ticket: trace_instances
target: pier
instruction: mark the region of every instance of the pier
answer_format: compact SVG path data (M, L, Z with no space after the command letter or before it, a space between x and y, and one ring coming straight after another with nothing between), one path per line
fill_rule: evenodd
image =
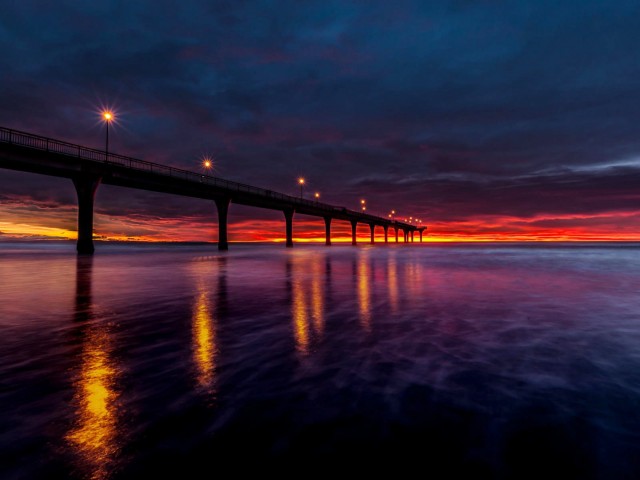
M292 196L266 189L117 154L11 129L0 127L0 168L72 179L76 190L78 202L78 227L77 252L83 254L94 253L93 234L94 197L98 188L101 184L153 191L215 201L218 219L218 250L228 250L227 226L229 207L231 203L282 211L285 218L286 246L293 247L293 221L295 213L324 218L326 246L331 245L331 222L336 219L351 223L352 244L356 245L356 229L358 224L367 224L370 229L370 244L375 243L375 230L377 226L384 230L384 242L388 243L389 228L393 230L397 244L401 231L405 243L413 242L417 231L421 243L426 227L372 215L325 203Z

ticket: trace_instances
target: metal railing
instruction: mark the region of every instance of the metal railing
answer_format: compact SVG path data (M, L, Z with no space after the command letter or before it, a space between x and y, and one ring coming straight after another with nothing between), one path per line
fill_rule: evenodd
M90 161L120 166L136 170L144 171L173 178L209 185L219 189L225 189L231 194L235 192L247 193L261 197L265 199L280 200L288 203L295 207L302 205L325 211L332 214L340 213L352 216L366 223L393 224L403 227L416 227L402 222L394 221L329 204L308 200L261 188L191 171L168 166L92 148L82 146L21 131L0 127L0 142L58 154Z

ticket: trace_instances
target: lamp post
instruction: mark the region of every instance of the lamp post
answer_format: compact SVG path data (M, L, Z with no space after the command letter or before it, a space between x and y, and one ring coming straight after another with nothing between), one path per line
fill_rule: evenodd
M361 199L360 204L361 202L361 208L363 212L366 211L366 201L365 199Z
M108 159L109 143L109 125L114 118L114 116L112 112L107 110L105 112L104 110L102 116L105 122L106 126L106 144L105 148L106 156Z
M317 191L314 195L314 198L317 200L315 201L319 201L320 195L319 191L318 193Z
M301 177L298 179L298 183L300 186L300 197L302 200L303 196L303 187L305 183L305 179Z

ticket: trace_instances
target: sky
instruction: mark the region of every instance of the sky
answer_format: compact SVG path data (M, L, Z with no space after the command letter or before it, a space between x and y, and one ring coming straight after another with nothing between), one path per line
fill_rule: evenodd
M104 149L105 126L100 119L101 108L112 108L118 121L110 130L110 151L201 172L203 156L211 156L217 176L298 196L297 177L306 178L305 197L319 191L323 201L357 210L363 197L370 213L423 219L431 241L538 240L640 240L640 6L638 0L602 1L343 1L105 1L101 2L6 0L0 20L0 125ZM216 241L216 207L208 201L102 185L96 196L95 234L101 239ZM0 239L75 238L77 200L71 180L0 170ZM284 235L283 213L231 204L229 215L230 241L281 241ZM323 240L323 219L299 215L294 218L294 235L299 240ZM349 225L334 221L335 239L348 239Z

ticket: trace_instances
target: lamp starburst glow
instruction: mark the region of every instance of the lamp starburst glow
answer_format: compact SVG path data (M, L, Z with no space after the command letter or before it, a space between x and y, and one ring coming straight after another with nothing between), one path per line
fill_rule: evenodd
M106 158L108 158L109 144L109 124L115 120L115 116L112 111L107 109L102 111L102 119L104 120L106 127L106 133L105 152Z

